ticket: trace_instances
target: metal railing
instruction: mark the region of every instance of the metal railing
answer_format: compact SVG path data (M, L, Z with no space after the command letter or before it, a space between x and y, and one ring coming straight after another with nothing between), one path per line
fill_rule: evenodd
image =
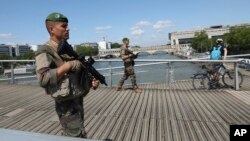
M77 138L62 136L51 135L38 133L35 133L23 131L14 130L6 129L1 129L0 127L0 137L1 141L101 141L99 140L85 139Z
M183 62L202 63L219 63L217 62L224 63L234 63L235 77L236 78L234 83L236 91L237 90L239 90L238 75L238 64L243 62L239 59L223 60L213 60L193 59L181 60L157 59L137 59L136 62L145 62L148 64L139 64L134 66L137 67L148 66L162 64L166 64L166 69L165 73L166 77L166 82L170 85L174 80L173 76L174 72L174 68L173 63L179 62ZM112 86L113 84L112 80L112 76L122 74L120 73L114 73L115 68L116 69L121 69L125 67L123 66L112 67L112 63L115 62L122 62L122 60L118 59L115 60L96 60L96 62L101 62L99 63L105 62L109 64L110 65L106 68L96 69L99 71L109 71L108 74L104 74L105 76L109 76L110 78L109 86ZM11 63L11 77L4 80L11 80L9 81L13 84L15 81L15 79L19 79L28 78L26 77L19 77L15 78L14 71L14 64L20 62L31 62L35 63L35 60L0 60L0 62L7 62ZM227 56L230 58L231 57L235 57L250 56L250 54L246 54L244 55ZM36 76L28 76L33 78Z

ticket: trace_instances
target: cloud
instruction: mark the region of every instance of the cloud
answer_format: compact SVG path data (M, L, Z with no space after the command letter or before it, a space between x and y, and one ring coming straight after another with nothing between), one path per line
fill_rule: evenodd
M113 27L111 26L107 25L109 26L99 26L95 27L95 31L96 29L97 31L111 29Z
M138 26L133 26L135 27L131 27L130 30L136 30L141 28Z
M157 30L158 31L160 31L164 29L165 28L171 27L174 26L173 22L169 20L162 21L160 20L156 22L153 26L153 28Z
M151 24L151 23L147 21L142 20L138 22L135 24L136 25L130 28L131 32L131 35L137 35L138 36L143 34L144 32L145 31L141 28L148 26L152 25Z
M131 35L141 35L145 32L141 29L140 28L133 30L132 29Z
M11 33L1 33L0 36L0 38L13 38L15 36Z
M137 23L136 22L136 26L150 26L152 24L150 22L146 21L142 21L144 20L140 21Z

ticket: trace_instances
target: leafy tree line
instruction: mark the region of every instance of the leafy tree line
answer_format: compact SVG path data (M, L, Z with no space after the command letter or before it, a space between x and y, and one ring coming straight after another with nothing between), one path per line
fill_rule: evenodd
M116 49L121 47L122 45L123 44L116 43L112 43L111 45L111 49ZM135 46L130 46L133 48L139 48L141 47L137 45Z
M229 53L232 54L239 54L250 53L250 27L235 27L231 28L229 33L225 34L224 39L225 41L228 45Z
M89 47L78 45L76 48L76 52L81 55L88 56L93 56L98 55L98 49L99 48Z
M234 27L230 28L230 32L225 34L223 37L214 37L210 39L208 37L207 33L204 31L199 32L195 33L195 38L192 39L192 46L196 51L197 52L204 52L209 51L212 47L216 45L216 39L218 38L222 38L224 41L225 46L227 46L229 51L229 54L233 54L250 53L250 27L243 26L241 27Z

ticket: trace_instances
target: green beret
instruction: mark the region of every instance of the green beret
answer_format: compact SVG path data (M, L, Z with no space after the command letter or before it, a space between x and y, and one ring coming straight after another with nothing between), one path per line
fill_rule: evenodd
M46 21L61 22L68 22L68 21L67 17L60 13L52 13L48 15L46 19Z
M129 39L125 37L125 38L122 39L123 43L125 41L129 41Z

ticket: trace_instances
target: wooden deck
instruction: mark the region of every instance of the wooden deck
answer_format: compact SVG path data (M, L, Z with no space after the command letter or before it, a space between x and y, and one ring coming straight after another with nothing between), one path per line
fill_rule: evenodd
M173 84L170 89L165 83L161 83L152 85L141 85L143 92L139 95L128 89L120 92L116 92L115 88L100 88L95 91L91 91L88 96L84 99L85 115L85 127L89 138L94 139L101 139L108 138L117 141L186 141L191 140L196 141L219 140L217 141L229 140L229 125L234 124L250 124L250 77L246 77L244 81L244 85L240 91L235 91L231 89L205 90L195 91L192 87L190 81L180 81ZM60 135L60 126L54 108L54 102L49 96L45 95L43 89L37 86L23 85L6 85L2 84L0 87L0 128L12 129L33 132L49 134Z

